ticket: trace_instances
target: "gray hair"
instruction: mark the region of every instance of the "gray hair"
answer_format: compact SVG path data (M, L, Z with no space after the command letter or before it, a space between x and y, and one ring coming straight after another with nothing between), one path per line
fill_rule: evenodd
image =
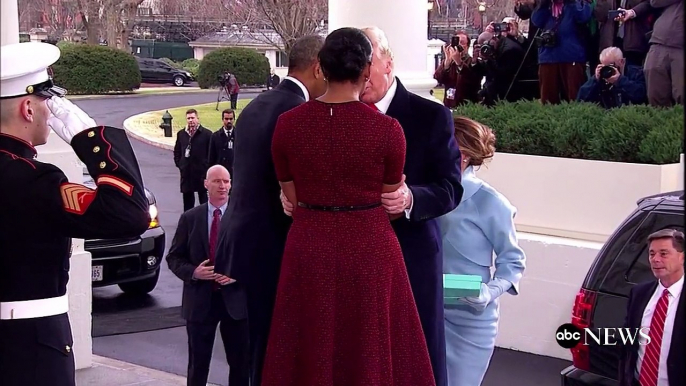
M325 38L319 35L307 35L296 40L292 47L288 57L289 61L289 65L288 69L289 73L293 71L297 72L306 70L311 66L318 61L318 56L319 52L323 46Z
M678 252L684 252L684 233L674 229L663 229L653 233L649 235L647 240L649 244L650 243L655 240L662 239L671 239L673 244L674 249Z
M379 49L381 55L393 60L394 56L393 51L391 50L389 42L386 35L384 31L377 27L373 26L371 27L362 28L362 30Z
M608 47L603 50L600 54L599 58L600 62L604 62L607 59L613 59L612 62L623 59L624 56L620 48L614 47Z

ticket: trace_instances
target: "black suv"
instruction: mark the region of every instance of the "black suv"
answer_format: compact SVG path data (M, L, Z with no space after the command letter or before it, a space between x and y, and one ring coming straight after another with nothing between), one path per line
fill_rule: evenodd
M145 83L172 83L176 86L180 87L195 80L193 76L190 72L180 69L175 68L162 60L156 59L136 57L141 74L141 80Z
M117 284L121 290L126 293L142 295L149 293L155 288L158 280L165 247L165 233L159 222L155 196L145 188L145 193L149 203L151 222L148 229L138 237L123 239L84 239L84 249L92 255L92 287L103 287ZM84 167L84 185L95 188L95 184Z
M641 198L637 203L637 207L615 231L604 245L593 263L575 300L572 313L572 323L580 328L623 327L629 292L635 284L655 280L647 258L647 237L652 233L665 228L684 230L684 190ZM589 385L618 386L619 345L610 347L598 345L591 339L588 346L579 345L572 350L573 364L561 372L563 386L584 386Z

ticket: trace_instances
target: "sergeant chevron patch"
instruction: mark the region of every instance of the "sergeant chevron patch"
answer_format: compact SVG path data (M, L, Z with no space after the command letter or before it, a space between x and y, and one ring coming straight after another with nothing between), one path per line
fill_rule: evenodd
M60 187L64 210L71 213L83 215L95 197L96 191L79 184L69 183L63 183Z
M125 181L113 176L105 175L101 175L97 180L97 185L104 184L113 186L121 190L128 195L131 196L133 191L133 186Z

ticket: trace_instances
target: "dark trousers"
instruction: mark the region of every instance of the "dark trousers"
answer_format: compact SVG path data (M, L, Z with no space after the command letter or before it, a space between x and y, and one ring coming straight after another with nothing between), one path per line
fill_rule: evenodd
M11 320L0 320L0 383L4 386L28 386L39 385L62 386L75 386L75 367L73 349L73 342L70 324L67 314L39 318Z
M547 63L539 65L539 71L540 95L542 103L558 104L562 101L575 101L580 88L587 80L585 63Z
M675 104L684 104L683 94L684 92L684 64L683 49L674 48L656 44L652 44L650 48L645 60L644 69L649 105L657 107L669 107Z
M247 296L247 301L250 339L251 375L251 385L259 386L261 383L262 370L266 353L271 322L276 295L277 286L276 281L268 280L263 280L254 285L256 288L248 287Z
M248 325L247 319L235 320L229 315L223 302L220 291L213 291L210 314L207 320L201 322L187 321L187 327L189 354L187 386L206 386L208 377L216 332L218 324L229 367L229 386L249 386L249 378Z
M183 199L184 211L192 209L195 205L195 195L197 192L199 204L205 204L208 200L207 193L206 189L201 191L193 192L183 192Z
M231 109L236 110L237 106L237 104L238 94L231 94L230 98L231 108Z

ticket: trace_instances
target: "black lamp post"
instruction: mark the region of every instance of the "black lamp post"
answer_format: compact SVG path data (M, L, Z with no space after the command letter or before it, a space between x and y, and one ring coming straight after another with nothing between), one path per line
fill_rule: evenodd
M173 118L170 113L167 111L163 114L162 119L163 122L158 126L164 131L164 136L167 137L172 137L172 122Z

